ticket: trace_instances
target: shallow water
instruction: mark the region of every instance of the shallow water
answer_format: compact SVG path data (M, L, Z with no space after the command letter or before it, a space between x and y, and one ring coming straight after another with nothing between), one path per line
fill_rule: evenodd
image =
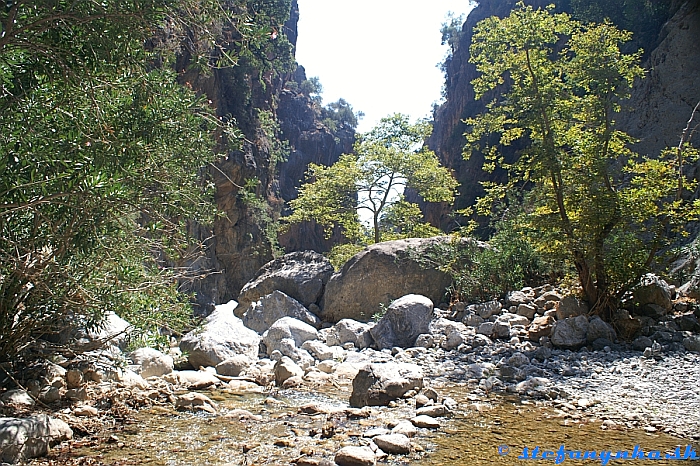
M340 444L357 445L368 441L361 437L362 432L373 426L384 426L392 420L412 417L413 408L408 401L393 408L373 408L371 418L349 419L343 414L298 414L298 407L311 403L338 410L347 407L347 394L342 391L326 394L298 391L283 391L275 395L276 403L265 403L267 395L235 395L219 392L207 394L218 402L223 415L181 413L162 407L146 409L138 413L136 421L117 434L118 440L111 443L102 442L99 447L73 449L73 456L99 457L101 462L108 464L153 466L230 465L287 465L292 460L303 455L332 459ZM413 441L424 449L409 456L390 456L379 464L422 466L428 465L555 464L556 452L561 446L574 452L566 455L560 464L605 464L605 451L610 451L613 459L619 450L632 452L636 444L646 454L655 449L662 457L679 447L682 455L689 443L698 453L698 444L662 434L650 434L640 430L602 430L600 423L587 423L561 417L554 409L498 398L475 402L462 395L458 387L443 392L459 402L460 410L438 431L423 429ZM242 421L226 418L225 414L234 409L244 409L263 417L263 421ZM613 460L608 464L679 464L673 460ZM535 459L518 459L526 446L531 457L534 447L539 447ZM596 451L596 460L581 460L586 451ZM543 459L542 452L553 451L551 458Z

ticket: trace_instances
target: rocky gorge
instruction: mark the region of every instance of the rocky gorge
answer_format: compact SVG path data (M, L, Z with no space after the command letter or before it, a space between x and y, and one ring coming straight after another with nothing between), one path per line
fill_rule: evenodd
M429 288L410 277L433 273L404 252L407 247L424 247L441 239L382 242L359 254L337 274L322 256L314 252L292 253L269 263L244 288L238 301L218 306L201 324L164 352L148 348L123 351L130 325L112 315L108 326L83 338L86 350L95 340L109 345L69 357L52 356L26 369L14 388L0 395L4 415L0 423L3 462L17 462L52 452L43 464L123 464L99 460L107 450L120 455L152 434L125 435L133 416L160 422L163 427L181 422L228 426L221 443L230 446L229 456L176 464L243 464L248 461L304 465L339 465L408 464L436 449L433 438L443 436L471 412L493 409L504 401L547 407L549 414L567 423L593 423L599 429L673 435L686 444L698 439L698 364L700 360L699 311L694 302L655 276L646 276L612 325L588 314L587 306L571 292L548 285L513 291L503 299L476 304L433 302ZM328 291L347 287L354 293L343 313L327 313ZM363 304L362 299L373 300L373 289L390 290L385 309ZM405 271L405 280L392 282L390 267ZM167 464L151 456L128 464ZM245 433L259 431L270 437L252 442ZM84 448L91 443L104 445L99 453ZM353 277L353 268L366 271Z

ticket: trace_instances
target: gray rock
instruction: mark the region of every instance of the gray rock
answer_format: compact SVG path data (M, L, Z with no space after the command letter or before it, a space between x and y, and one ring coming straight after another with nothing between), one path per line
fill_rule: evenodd
M653 274L647 274L642 277L639 284L633 291L633 299L635 306L635 310L642 315L648 315L654 317L665 315L672 310L672 298L670 286L663 280Z
M494 322L483 322L477 329L477 333L483 335L490 337L493 335L494 331Z
M533 305L522 303L517 308L517 314L525 317L529 320L533 319L537 311L537 307Z
M281 341L284 339L291 339L296 347L300 348L306 340L319 340L319 335L316 329L308 324L300 321L291 317L285 317L275 322L263 335L262 340L267 349L267 354L271 355L273 351L277 350L282 351Z
M423 428L436 429L440 427L440 422L432 417L424 415L420 415L411 419L411 421L416 427Z
M334 460L337 466L376 466L376 457L374 452L368 447L347 446L339 450L335 455Z
M175 371L169 374L167 374L163 377L166 381L175 385L182 385L187 387L190 389L204 389L213 386L219 385L221 382L214 374L204 371L195 371L189 370L187 371Z
M328 259L318 253L311 251L304 251L287 254L268 263L259 270L254 279L249 282L242 288L238 299L240 306L238 310L242 315L251 303L278 290L299 302L307 308L314 303L318 304L320 300L325 286L333 273L333 268Z
M345 264L339 273L333 275L326 287L321 307L322 311L321 318L326 321L335 322L345 318L367 321L379 310L381 304L388 304L393 300L409 294L419 294L427 297L435 303L441 302L446 288L451 282L449 275L439 270L420 258L432 250L439 255L441 248L455 240L449 237L435 237L433 238L417 238L385 242L372 245L356 255Z
M482 317L477 314L466 314L462 320L462 321L465 325L473 327L479 327L483 322L484 324L484 320Z
M253 364L253 361L246 356L242 355L235 355L216 365L216 373L225 376L237 377L249 367Z
M245 326L261 334L263 333L278 320L284 317L291 317L306 323L318 329L321 324L321 320L299 302L278 290L276 290L271 293L250 304L250 305L243 315L242 320Z
M534 318L531 324L528 328L527 337L532 341L538 341L542 338L550 335L555 321L554 317L550 316L541 316Z
M25 390L21 389L12 389L4 393L0 398L0 399L4 404L8 404L20 406L25 406L30 407L35 405L35 401Z
M445 335L445 339L442 343L441 347L447 351L453 350L457 348L465 342L465 340L461 332L455 329L452 329Z
M588 314L589 308L586 303L573 296L567 296L557 303L555 308L556 310L556 315L558 320L562 320L570 317L574 317Z
M517 352L508 358L507 362L510 366L517 367L521 367L530 364L530 360L523 353Z
M430 348L434 347L435 343L434 338L431 334L422 334L417 337L415 344L416 347Z
M433 303L429 298L419 295L407 295L398 299L391 304L386 313L370 331L371 334L379 349L397 347L406 348L414 346L417 337L421 334L430 333L430 323L433 313Z
M301 348L309 352L315 359L320 361L329 360L337 360L342 361L345 352L342 347L336 346L330 347L320 341L314 340L303 342Z
M441 417L445 416L449 414L449 410L443 405L429 405L431 406L426 406L416 409L416 415L424 415L432 417Z
M214 415L217 412L218 408L217 404L204 394L193 392L182 394L177 396L175 402L175 408L181 410L204 411Z
M106 311L104 317L97 329L88 331L88 338L92 340L98 340L105 343L109 342L123 350L126 346L128 342L129 333L133 330L133 326L128 322L117 315L112 311Z
M492 337L500 339L506 339L510 338L511 326L508 320L499 318L494 324L493 328L493 332Z
M226 304L216 306L215 310L206 318L203 325L187 334L181 339L180 348L183 352L189 353L188 359L191 365L196 368L203 366L215 366L225 360L237 355L243 355L248 357L252 360L256 360L259 352L260 337L256 332L245 327L240 319L232 315L236 304L234 300Z
M519 291L513 291L507 294L506 298L510 305L518 306L521 304L528 304L532 302L536 298L535 293L533 289L528 287L523 289Z
M631 346L634 350L639 351L644 351L647 347L651 347L653 343L653 340L646 336L639 336L634 340L632 341Z
M46 404L50 404L59 401L61 398L60 390L53 386L46 386L39 392L38 396L39 400Z
M47 454L51 445L72 438L73 433L66 423L60 420L50 418L46 415L42 414L24 418L0 418L0 460L6 462L13 463L43 456Z
M371 325L351 319L343 319L334 325L332 331L328 334L327 344L330 346L341 346L347 343L352 343L359 350L370 347L373 343L373 339L370 333Z
M373 441L383 452L390 454L408 454L411 450L411 444L410 440L406 435L400 434L389 434L385 435L381 435L373 437Z
M275 380L278 386L280 386L288 379L292 377L303 377L304 373L304 370L296 364L293 360L288 357L284 356L275 364L274 368Z
M577 349L586 344L587 341L588 319L585 315L580 315L575 317L571 317L561 320L556 321L553 326L550 338L553 345L561 348L572 349Z
M381 435L386 435L391 433L391 431L385 428L381 427L376 427L368 430L364 432L362 436L366 438L372 438Z
M688 337L683 340L683 346L687 351L696 352L700 352L700 336L696 335L691 335L693 336Z
M283 356L289 357L302 368L306 369L314 365L315 361L313 356L306 350L298 347L292 338L284 338L277 343L277 349L269 356L274 360L279 360ZM276 352L280 354L279 358L275 357Z
M494 315L499 314L502 310L502 306L500 302L495 300L488 302L470 305L466 309L468 313L473 313L479 316L484 319L487 319Z
M591 343L599 339L607 340L610 342L614 342L616 338L616 334L615 331L611 325L605 322L598 316L592 316L589 322L587 333L587 341Z
M420 390L423 385L423 373L420 367L414 364L389 362L385 363L373 363L367 365L360 370L353 380L353 388L349 404L354 407L375 406L385 406L391 401L401 398L410 390Z
M133 364L141 366L138 372L141 377L146 378L153 376L161 376L170 373L174 370L174 362L172 357L152 348L140 348L131 353L129 356Z
M418 432L417 428L411 422L407 420L403 420L398 423L391 431L392 434L402 434L412 439Z

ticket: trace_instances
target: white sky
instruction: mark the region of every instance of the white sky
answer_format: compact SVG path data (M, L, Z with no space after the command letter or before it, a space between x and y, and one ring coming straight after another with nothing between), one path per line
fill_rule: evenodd
M298 0L300 12L299 31L296 54L297 62L305 68L307 77L318 77L323 87L322 94L324 105L343 98L350 103L355 111L364 111L365 117L360 121L358 132L367 132L382 118L394 113L410 114L411 120L431 116L433 102L440 101L444 77L436 65L444 59L448 46L442 46L440 29L448 11L465 15L472 9L468 0Z

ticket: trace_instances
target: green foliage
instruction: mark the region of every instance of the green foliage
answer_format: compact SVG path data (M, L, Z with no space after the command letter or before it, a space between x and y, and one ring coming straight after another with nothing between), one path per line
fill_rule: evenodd
M279 123L271 110L257 110L259 126L264 133L269 146L270 160L270 171L274 173L276 164L287 161L290 151L289 142L281 139L281 129Z
M600 23L608 20L620 28L633 32L637 43L654 45L663 24L668 18L667 16L671 6L671 1L667 0L571 0L571 9L573 17L584 22L595 22Z
M441 166L435 154L421 145L432 129L426 121L410 124L407 117L398 114L381 120L380 124L368 133L360 137L354 148L355 154L343 154L337 163L329 167L310 164L307 176L308 182L301 187L299 197L291 202L293 214L286 219L291 223L314 219L325 227L328 235L335 226L340 226L345 236L355 242L362 242L364 235L358 212L364 210L372 216L373 242L380 242L382 234L382 222L387 213L387 209L401 199L405 187L412 187L429 202L448 202L452 200L457 184L448 170ZM393 221L383 223L406 231L417 229L396 225L398 219L394 216Z
M273 256L276 257L283 255L283 251L278 241L278 236L280 228L280 224L272 208L268 203L262 194L258 192L260 188L260 182L256 177L246 180L245 187L238 192L238 196L242 201L246 208L247 215L251 216L255 224L259 226Z
M366 245L362 243L343 243L334 246L326 255L336 271L340 270L344 264L348 262L351 258L364 249Z
M489 243L478 242L475 238L453 235L449 242L437 242L414 257L418 261L443 271L452 277L452 283L449 290L452 302L481 302L502 297L506 292L540 284L548 276L550 269L548 265L523 237L514 230L505 227L498 230Z
M302 81L299 87L300 92L310 97L322 94L323 88L318 77L312 77L308 79L303 81Z
M339 128L346 127L354 129L358 126L358 119L361 119L364 115L363 111L356 114L353 110L352 107L348 102L341 98L336 102L329 104L322 110L321 114L322 122L333 132L337 132Z
M614 116L620 109L620 102L627 97L633 81L644 74L639 64L640 52L625 55L620 49L631 36L608 23L583 25L564 14L553 14L550 9L535 9L521 5L505 19L489 18L477 24L470 56L481 75L473 81L477 98L500 88L507 80L509 89L488 105L485 113L468 120L466 156L477 150L483 151L488 159L485 168L503 167L509 171L509 180L505 185L486 183L487 195L477 203L481 215L503 211L510 205L523 205L517 223L530 232L538 251L565 250L577 272L585 294L594 309L606 313L617 304L618 299L652 264L670 229L679 228L696 215L693 207L676 196L677 175L680 168L672 157L663 156L654 160L639 156L629 149L632 138L615 128ZM516 162L506 165L498 149L516 142L527 143Z
M179 280L191 278L185 266L201 254L201 246L186 235L187 219L207 224L216 214L212 198L213 184L202 176L202 168L216 158L215 147L226 148L220 141L235 142L239 133L216 118L207 102L176 82L176 74L155 65L175 62L172 53L181 50L168 41L164 24L175 39L188 37L190 42L182 45L196 63L200 51L208 67L217 66L224 50L241 49L263 38L241 33L251 29L250 15L243 9L236 15L228 14L216 0L175 2L170 0L78 2L57 0L16 1L9 2L0 14L0 185L0 360L14 360L38 335L59 332L68 324L95 326L109 309L140 326L145 335L155 336L163 326L177 333L188 323L189 304L177 290ZM225 23L230 39L226 46L214 44ZM209 29L199 21L208 21Z
M441 32L441 45L449 45L452 55L457 50L462 33L462 29L465 19L464 14L457 16L451 11L446 14L446 21L442 24L440 32Z

